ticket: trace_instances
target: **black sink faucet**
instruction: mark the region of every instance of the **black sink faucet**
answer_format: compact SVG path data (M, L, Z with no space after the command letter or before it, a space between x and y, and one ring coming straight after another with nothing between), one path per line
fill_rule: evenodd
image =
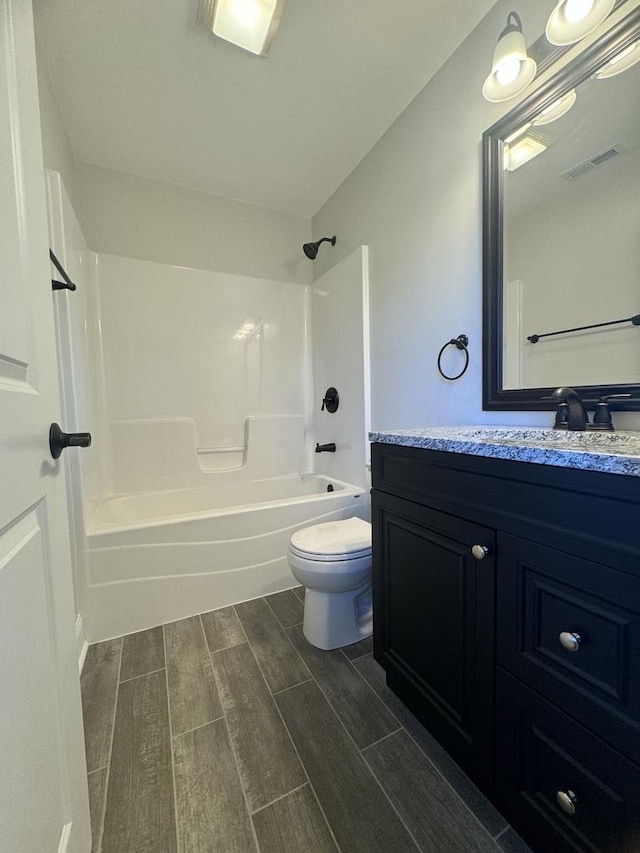
M548 399L556 401L560 404L566 404L568 411L566 426L558 427L573 431L584 431L587 427L588 421L588 417L582 400L575 390L569 387L558 387L551 395Z
M315 450L316 453L326 452L330 452L332 453L336 452L336 443L329 443L321 445L317 443Z

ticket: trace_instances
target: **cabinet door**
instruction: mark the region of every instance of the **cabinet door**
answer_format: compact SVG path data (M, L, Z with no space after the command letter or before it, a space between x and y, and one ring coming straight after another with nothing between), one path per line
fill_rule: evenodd
M372 494L373 522L374 626L375 656L387 672L387 683L473 778L486 783L491 781L492 755L494 592L494 531L455 517L374 490ZM474 559L471 549L475 545L485 546L487 552L483 559Z

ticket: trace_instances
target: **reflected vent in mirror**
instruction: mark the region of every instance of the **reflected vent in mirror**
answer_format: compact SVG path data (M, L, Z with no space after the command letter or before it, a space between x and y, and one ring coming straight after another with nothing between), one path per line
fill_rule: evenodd
M605 162L617 156L622 153L621 145L613 146L574 166L562 173L561 176L571 181L579 178L601 165Z

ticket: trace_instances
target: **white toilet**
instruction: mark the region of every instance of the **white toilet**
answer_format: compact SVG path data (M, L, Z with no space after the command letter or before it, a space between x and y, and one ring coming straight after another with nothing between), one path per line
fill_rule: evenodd
M359 518L353 518L314 525L298 531L292 536L288 554L288 561L293 574L306 589L304 613L303 632L307 640L316 647L327 650L355 643L371 635L372 630L371 575L371 524Z

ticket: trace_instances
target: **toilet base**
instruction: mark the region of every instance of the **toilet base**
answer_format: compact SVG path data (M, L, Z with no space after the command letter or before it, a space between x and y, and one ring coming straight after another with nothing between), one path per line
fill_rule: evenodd
M303 633L308 642L320 649L329 650L352 644L371 636L373 624L371 600L371 581L369 578L364 584L345 592L322 592L306 588L304 612Z

